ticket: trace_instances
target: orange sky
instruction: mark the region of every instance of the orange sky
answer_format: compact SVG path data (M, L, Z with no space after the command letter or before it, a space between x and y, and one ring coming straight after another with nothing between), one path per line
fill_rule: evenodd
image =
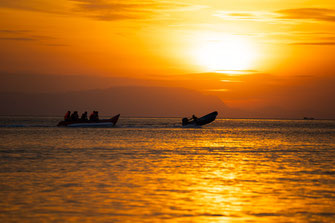
M143 79L154 81L157 85L189 88L218 96L228 106L252 112L258 117L262 117L262 111L271 111L274 118L281 112L289 112L294 117L307 115L325 118L333 118L335 107L333 100L335 80L335 2L331 0L260 0L208 1L202 0L166 1L149 0L145 1L87 0L0 0L0 74L91 75Z

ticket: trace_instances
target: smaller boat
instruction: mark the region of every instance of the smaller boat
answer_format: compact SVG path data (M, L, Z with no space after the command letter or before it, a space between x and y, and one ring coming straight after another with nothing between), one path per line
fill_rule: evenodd
M115 126L119 118L120 114L117 115L109 119L102 119L94 121L87 120L85 121L81 120L75 121L61 121L56 125L59 127L111 127Z
M302 119L307 120L314 120L314 118L312 117L305 117Z
M204 116L199 118L193 117L189 119L185 117L185 118L182 119L182 125L185 126L200 126L208 124L214 121L216 118L218 114L218 112L216 111L213 112L208 114Z

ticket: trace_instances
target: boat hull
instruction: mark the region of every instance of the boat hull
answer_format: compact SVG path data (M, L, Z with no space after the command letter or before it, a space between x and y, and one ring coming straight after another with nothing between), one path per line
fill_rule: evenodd
M62 121L57 124L58 127L111 127L115 126L119 118L120 114L117 115L109 119L105 119L94 121L88 121L90 120L84 121L80 120L76 121Z

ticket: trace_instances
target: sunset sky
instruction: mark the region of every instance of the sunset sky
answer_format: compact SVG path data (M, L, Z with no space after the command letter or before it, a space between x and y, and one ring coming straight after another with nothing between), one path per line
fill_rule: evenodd
M335 118L335 0L237 0L231 1L215 0L209 1L202 0L164 1L148 0L144 1L88 0L0 0L0 75L83 75L125 79L120 85L133 85L137 83L150 86L183 87L217 96L229 107L249 112L260 118L266 113L265 117L278 117L285 112L291 117L314 116L318 118Z

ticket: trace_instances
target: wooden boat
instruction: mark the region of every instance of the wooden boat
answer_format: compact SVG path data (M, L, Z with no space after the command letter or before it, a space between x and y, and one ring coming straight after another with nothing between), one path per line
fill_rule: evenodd
M120 114L117 115L109 119L104 119L93 121L88 120L84 121L83 120L73 121L62 121L57 124L58 127L111 127L115 126L119 118Z
M182 125L185 126L200 126L208 124L214 121L219 112L215 111L213 112L208 114L202 117L194 119L192 117L191 119L185 118L182 119Z

